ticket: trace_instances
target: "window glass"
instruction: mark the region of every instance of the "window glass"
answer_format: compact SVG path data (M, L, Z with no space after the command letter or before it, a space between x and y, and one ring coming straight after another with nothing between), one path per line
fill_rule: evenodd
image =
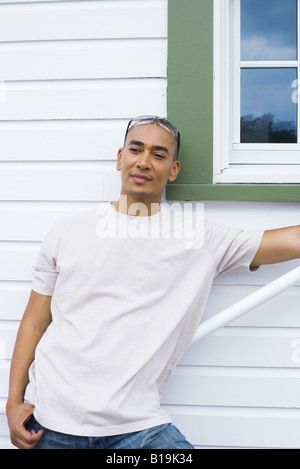
M297 68L245 68L241 70L241 143L297 143L297 104L292 98L294 89L292 88L292 84L297 77Z
M245 61L260 60L297 60L297 0L241 0L241 60Z

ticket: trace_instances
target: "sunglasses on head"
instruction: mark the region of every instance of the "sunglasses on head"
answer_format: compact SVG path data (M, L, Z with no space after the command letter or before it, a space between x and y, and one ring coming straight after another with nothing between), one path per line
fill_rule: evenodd
M178 130L170 121L165 118L151 115L146 115L142 116L139 116L130 120L127 127L125 135L125 140L130 129L134 127L134 126L146 124L152 124L156 123L158 125L162 128L166 130L170 133L176 138L177 142L177 152L178 154L180 143L180 134Z

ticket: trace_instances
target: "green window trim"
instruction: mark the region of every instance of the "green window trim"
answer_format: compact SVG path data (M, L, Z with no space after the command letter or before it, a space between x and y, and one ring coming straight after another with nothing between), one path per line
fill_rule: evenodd
M168 76L167 109L168 118L180 129L182 140L180 155L181 169L176 181L167 185L166 194L167 200L204 200L249 201L300 201L300 184L213 184L213 0L170 0L168 4Z

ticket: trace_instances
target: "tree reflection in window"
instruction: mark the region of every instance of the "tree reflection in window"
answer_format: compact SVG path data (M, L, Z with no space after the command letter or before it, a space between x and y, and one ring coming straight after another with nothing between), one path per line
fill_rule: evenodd
M289 68L259 68L245 68L241 69L241 143L297 143L297 103L293 98L293 93L294 89L292 86L297 77L297 69L293 67Z
M275 116L269 113L266 113L259 117L253 117L253 115L246 115L241 117L241 143L297 143L297 131L294 121L275 121Z

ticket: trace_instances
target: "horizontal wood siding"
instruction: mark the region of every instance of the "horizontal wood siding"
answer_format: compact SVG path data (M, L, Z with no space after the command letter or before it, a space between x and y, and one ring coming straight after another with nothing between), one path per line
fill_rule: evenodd
M120 39L100 40L48 41L31 42L30 44L17 42L7 43L0 43L0 73L1 79L10 81L39 80L65 80L70 79L74 80L107 78L108 63L110 78L134 78L152 76L165 76L166 50L165 40L160 38L150 39L145 39ZM20 68L21 63L24 67Z
M94 1L83 0L71 2L44 2L4 4L1 6L0 27L0 42L60 40L96 39L135 38L157 38L166 37L166 4L165 0L133 1L120 0Z
M100 202L116 200L120 189L120 175L115 169L117 149L123 144L124 131L129 118L138 114L166 114L167 80L167 0L53 1L15 1L11 3L0 0L0 310L0 448L11 448L5 413L10 362L17 330L31 290L32 269L40 244L51 225L65 216L93 208ZM188 349L176 369L162 397L162 405L170 412L175 422L197 448L228 447L299 447L300 413L300 345L299 284ZM211 221L248 229L274 228L299 223L299 204L206 203L205 214ZM262 267L255 273L220 276L214 283L203 319L208 318L296 266L298 262L290 262L284 265Z
M162 114L165 110L161 99L165 94L165 80L145 79L129 80L115 79L117 80L101 80L77 81L67 80L35 82L6 82L6 103L0 109L0 120L43 120L92 119L113 119L115 115L122 118L141 113L145 108L151 115L157 110Z

